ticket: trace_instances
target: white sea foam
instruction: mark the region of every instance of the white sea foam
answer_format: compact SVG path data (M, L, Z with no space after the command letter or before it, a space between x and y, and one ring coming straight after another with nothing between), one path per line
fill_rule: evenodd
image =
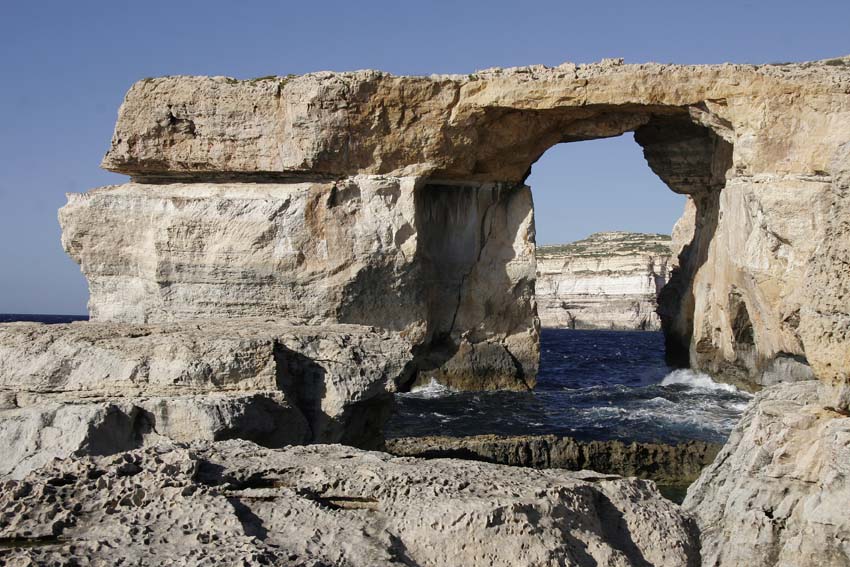
M622 429L630 429L636 432L645 432L651 429L669 432L680 432L689 431L692 435L697 432L712 431L730 431L739 420L739 414L703 399L704 400L690 400L686 403L664 407L657 406L597 407L583 408L573 414L573 420L585 427L595 427L606 423Z
M724 408L738 413L742 413L748 406L750 402L732 402L724 404L723 405ZM741 394L749 395L743 392Z
M722 391L739 394L746 394L730 384L719 383L713 380L709 375L688 369L680 369L672 372L663 379L660 384L666 386L677 384L699 389Z
M428 384L417 386L411 389L409 393L400 395L428 399L443 397L450 394L455 391L438 382L432 378Z

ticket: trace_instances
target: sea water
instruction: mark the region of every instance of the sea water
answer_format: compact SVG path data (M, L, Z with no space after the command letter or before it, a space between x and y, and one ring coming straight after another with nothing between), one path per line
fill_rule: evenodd
M541 335L541 360L536 389L525 392L456 392L435 383L396 396L396 407L388 425L387 437L439 435L458 436L486 434L513 435L558 434L585 440L610 440L673 443L690 440L724 442L752 396L732 386L716 382L706 375L686 369L672 369L665 364L663 334L655 332L595 331L544 329Z
M686 369L672 369L665 364L663 334L655 332L599 331L543 329L541 335L541 360L536 389L526 392L457 392L435 383L396 396L395 410L387 426L387 437L439 435L460 436L484 434L515 435L553 434L571 436L583 440L618 440L673 443L690 440L724 442L751 397L733 386L716 382L706 375ZM85 316L16 314L0 314L0 322L32 321L52 324L86 320Z
M8 314L0 313L0 323L17 322L37 322L51 324L60 324L88 320L88 316L80 315L61 315L39 314Z

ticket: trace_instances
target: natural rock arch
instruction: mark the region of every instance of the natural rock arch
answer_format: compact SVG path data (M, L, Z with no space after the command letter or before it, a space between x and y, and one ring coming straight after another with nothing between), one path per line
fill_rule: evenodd
M693 334L694 310L694 278L706 260L717 223L720 192L724 186L726 173L731 167L732 145L712 129L698 123L690 114L678 108L637 106L615 110L602 109L596 114L576 120L567 111L541 120L536 113L515 112L505 121L504 116L483 123L482 131L522 133L512 155L506 145L507 134L498 136L498 155L510 157L512 171L526 171L519 183L497 182L495 191L509 195L524 194L523 198L510 197L506 216L519 217L529 213L531 188L524 185L533 164L554 144L616 136L633 131L651 169L675 192L687 195L694 210L692 226L681 227L675 247L681 263L662 299L662 317L669 356L675 363L686 365L690 362L699 365L701 361L689 361L689 348ZM436 172L424 182L419 198L425 222L419 233L425 235L438 234L440 243L435 246L426 235L421 245L425 258L452 258L461 250L472 255L465 264L457 265L450 262L435 269L437 273L459 275L461 280L453 281L451 276L440 280L442 289L460 286L451 325L443 329L440 342L446 352L438 361L440 366L457 351L461 333L473 344L484 343L500 325L510 337L512 323L521 332L536 315L532 285L524 272L521 278L512 278L488 262L486 270L475 270L475 262L481 258L474 252L487 250L486 240L492 237L493 225L486 225L486 218L458 223L437 221L434 231L432 207L445 207L446 199L451 199L459 210L474 210L459 203L474 199L490 186L488 182L476 180L481 171L506 163L502 158L473 166L474 174L461 182L441 178L442 172ZM424 375L458 387L510 387L511 381L504 378L509 365L501 364L476 377L459 370L459 366L486 367L485 362L469 360L474 347L461 348L462 361L457 361L440 371ZM487 294L486 301L499 302L501 296L509 297L504 308L481 329L480 321L488 319L486 308L464 318L467 306L476 304L482 293ZM509 237L533 243L534 231L528 225L500 223L496 230ZM536 368L533 360L520 358L521 376L532 374ZM479 227L481 245L466 241L473 227ZM474 284L465 286L461 279L472 272L476 277ZM745 375L756 368L741 361L740 365ZM517 254L505 261L505 266L518 261ZM496 356L493 348L487 348L488 360ZM509 242L503 242L501 250L510 250ZM518 288L522 288L521 301L516 301ZM488 144L481 152L490 155ZM529 252L526 246L519 249L525 254ZM559 135L554 126L564 129Z
M373 71L240 81L222 77L174 77L140 81L128 93L103 167L133 176L134 183L71 197L61 214L64 244L89 279L94 319L149 321L221 316L285 316L301 322L338 321L368 323L402 331L415 346L423 375L469 387L525 387L533 383L538 351L533 298L533 226L529 193L522 183L531 164L552 144L635 132L651 168L674 190L691 195L690 206L676 231L684 245L681 271L662 299L665 327L672 351L686 352L691 365L757 382L775 358L806 360L820 378L837 386L830 395L837 405L846 405L847 361L850 356L841 262L850 140L850 66L847 59L777 66L723 65L716 66L626 65L611 60L593 65L486 70L469 76L396 77ZM745 354L736 341L731 293L745 305L754 341ZM108 249L100 243L117 239L122 245Z

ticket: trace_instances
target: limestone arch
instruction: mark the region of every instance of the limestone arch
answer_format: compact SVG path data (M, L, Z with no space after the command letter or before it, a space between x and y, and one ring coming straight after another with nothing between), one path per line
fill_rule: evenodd
M682 338L690 330L689 363L708 372L735 366L754 380L775 359L798 361L835 388L827 395L838 408L848 406L848 352L845 249L850 105L850 57L822 61L771 65L708 65L623 64L623 60L486 70L466 75L396 76L374 70L238 80L226 77L167 77L138 81L125 97L103 168L132 176L133 183L72 196L60 214L64 245L90 281L92 317L106 321L151 322L226 316L283 316L310 324L342 322L369 324L404 333L424 359L442 334L462 356L455 368L459 373L494 375L513 368L518 387L527 387L537 361L529 269L530 203L522 182L530 164L552 144L640 130L651 166L678 189L712 186L733 155L723 191L696 191L677 233L688 233L688 257L696 264L707 246L708 257L672 305L670 336ZM483 242L482 229L495 222L499 245L453 257L460 272L446 291L422 289L443 263L427 244L451 240L441 233L440 218L460 220L461 197L426 189L434 186L473 190L465 220L474 227L468 242ZM755 343L748 356L735 345L729 294L734 289L746 305ZM161 241L169 226L186 220L176 205L192 202L203 227L193 240ZM683 134L696 123L716 136L708 161ZM288 211L312 210L320 223L289 222ZM220 254L222 241L243 247L238 254ZM107 255L103 244L117 238L127 244ZM335 187L346 189L343 200L330 197Z

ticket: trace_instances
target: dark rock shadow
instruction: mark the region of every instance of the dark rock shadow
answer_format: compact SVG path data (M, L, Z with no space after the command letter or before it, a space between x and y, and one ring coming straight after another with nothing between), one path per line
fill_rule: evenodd
M407 549L403 541L397 536L393 534L388 534L391 546L389 551L390 551L393 561L396 561L407 567L420 567L420 565L410 557Z
M602 539L612 547L620 551L629 557L635 567L653 567L653 564L646 559L634 541L633 536L621 511L617 509L607 496L600 491L596 491L596 505L602 533ZM688 558L687 563L684 567L700 567L701 561L698 545L690 546L694 551ZM697 533L693 524L688 524L689 536L695 544L699 541Z
M237 518L240 522L246 535L250 537L255 537L262 541L266 540L269 532L265 527L261 518L254 514L252 510L239 499L235 497L228 497L227 501L233 508Z
M327 394L326 380L327 372L320 363L301 353L294 351L277 342L274 349L277 372L277 386L304 416L311 431L309 442L313 443L334 442L366 449L376 448L382 445L384 426L391 413L393 400L390 392L383 392L362 401L349 404L340 416L331 416L322 409L322 401Z
M278 342L275 342L273 353L276 365L276 377L277 387L286 394L287 398L302 412L312 432L311 443L323 437L329 425L330 417L322 411L321 403L326 394L325 378L327 373L324 368L315 361L301 353L292 350Z
M410 376L417 384L433 379L460 389L486 389L495 383L504 388L522 390L534 384L538 360L521 360L504 345L499 337L515 333L529 326L536 315L533 307L534 279L514 281L508 272L508 263L515 259L514 242L531 207L531 200L521 192L528 190L522 185L471 184L467 185L433 182L418 188L416 193L417 273L416 291L427 315L427 336L414 350L415 371ZM414 383L400 385L405 389Z
M667 363L675 367L689 367L695 361L691 349L695 307L694 280L701 267L706 263L710 244L714 237L719 219L719 202L720 194L725 185L727 171L732 167L733 146L712 130L692 121L688 115L668 116L653 116L648 123L635 130L635 141L642 146L648 165L673 192L690 196L695 206L694 232L691 241L683 247L678 257L679 267L673 270L669 282L660 290L657 311L661 320L665 341Z
M106 414L102 422L89 425L84 453L88 455L103 456L135 449L141 447L146 436L154 430L154 418L150 413L138 407L132 407L129 414L116 405L111 404L106 407Z

